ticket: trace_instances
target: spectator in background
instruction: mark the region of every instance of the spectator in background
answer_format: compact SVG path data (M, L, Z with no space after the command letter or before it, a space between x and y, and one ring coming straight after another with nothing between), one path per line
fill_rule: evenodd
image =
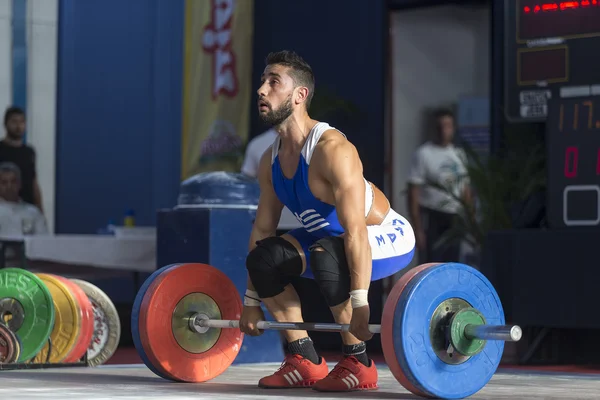
M9 162L2 162L0 165L0 236L19 236L25 234L48 234L48 228L44 216L36 206L24 202L19 196L21 188L21 174L17 165Z
M471 196L465 165L466 158L464 152L452 144L455 134L455 119L453 113L448 110L441 110L435 113L435 121L436 133L434 138L419 147L413 157L408 179L408 202L409 212L416 237L416 242L420 263L435 262L458 262L460 254L460 243L454 243L439 249L434 248L435 243L452 227L453 220L461 210L460 203L449 194L431 185L432 182L441 185L456 196L470 202Z
M41 191L37 180L36 161L36 154L33 148L24 143L24 135L26 128L25 114L23 110L17 107L11 107L6 110L4 117L4 123L6 131L6 136L0 143L0 162L11 162L17 165L20 171L21 179L21 189L19 193L21 200L34 205L42 212L43 211Z
M261 157L267 149L274 141L277 136L276 130L270 129L253 138L248 144L246 149L245 156L241 170L242 173L248 176L255 178L257 177L258 168Z

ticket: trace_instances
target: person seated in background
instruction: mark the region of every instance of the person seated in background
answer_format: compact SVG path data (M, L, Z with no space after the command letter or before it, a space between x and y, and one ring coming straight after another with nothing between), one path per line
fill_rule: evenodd
M9 162L2 162L0 165L0 236L4 237L39 234L48 234L48 230L45 218L39 208L22 200L19 196L21 188L21 172L19 168L16 164Z
M21 109L17 107L9 107L5 112L4 119L4 123L6 131L6 136L0 142L0 162L11 162L15 164L19 167L21 177L20 190L19 195L22 201L35 205L43 214L42 196L40 186L37 177L36 154L35 149L25 143L24 138L26 127L26 121L25 112Z

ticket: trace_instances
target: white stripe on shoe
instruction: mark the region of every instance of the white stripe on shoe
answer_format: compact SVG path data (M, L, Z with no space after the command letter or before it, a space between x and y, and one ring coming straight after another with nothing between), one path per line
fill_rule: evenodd
M291 374L287 373L282 376L286 379L290 386L293 386L294 383L293 382L290 378L289 375Z
M355 375L351 373L350 373L347 378L348 379L353 381L353 387L359 385L359 381Z
M293 372L289 372L287 375L294 383L294 384L298 382L298 380L294 373Z
M348 378L342 378L342 381L347 385L348 389L351 389L353 385L353 381L352 384Z
M350 373L347 377L341 379L347 385L348 389L352 389L357 386L359 385L359 381L354 374Z
M299 381L302 381L303 379L299 372L297 371L299 370L294 370L293 372L297 377Z
M291 387L298 383L302 381L303 381L303 377L301 375L297 370L293 370L293 371L283 374L283 376Z

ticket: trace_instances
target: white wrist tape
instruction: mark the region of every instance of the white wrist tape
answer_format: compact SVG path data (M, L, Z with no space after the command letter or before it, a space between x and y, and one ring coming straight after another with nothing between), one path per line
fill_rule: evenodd
M260 298L257 292L247 289L244 298L244 306L254 307L258 307L261 303Z
M368 301L368 290L364 289L357 289L359 290L354 290L350 292L350 295L351 305L353 309L365 306L369 304Z

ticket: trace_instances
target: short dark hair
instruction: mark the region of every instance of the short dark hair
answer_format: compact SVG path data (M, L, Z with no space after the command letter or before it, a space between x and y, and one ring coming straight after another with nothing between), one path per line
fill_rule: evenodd
M18 107L14 106L13 106L6 109L4 117L4 124L6 125L9 119L14 115L25 115L25 114L24 110Z
M439 108L441 109L437 109L434 114L435 119L438 120L441 118L445 117L449 117L453 119L455 119L454 113L449 109L447 108Z
M277 64L291 68L290 75L296 86L304 86L308 88L309 93L306 99L306 109L309 109L315 90L315 80L313 71L311 67L303 58L293 51L285 50L282 51L269 53L265 60L266 66Z

